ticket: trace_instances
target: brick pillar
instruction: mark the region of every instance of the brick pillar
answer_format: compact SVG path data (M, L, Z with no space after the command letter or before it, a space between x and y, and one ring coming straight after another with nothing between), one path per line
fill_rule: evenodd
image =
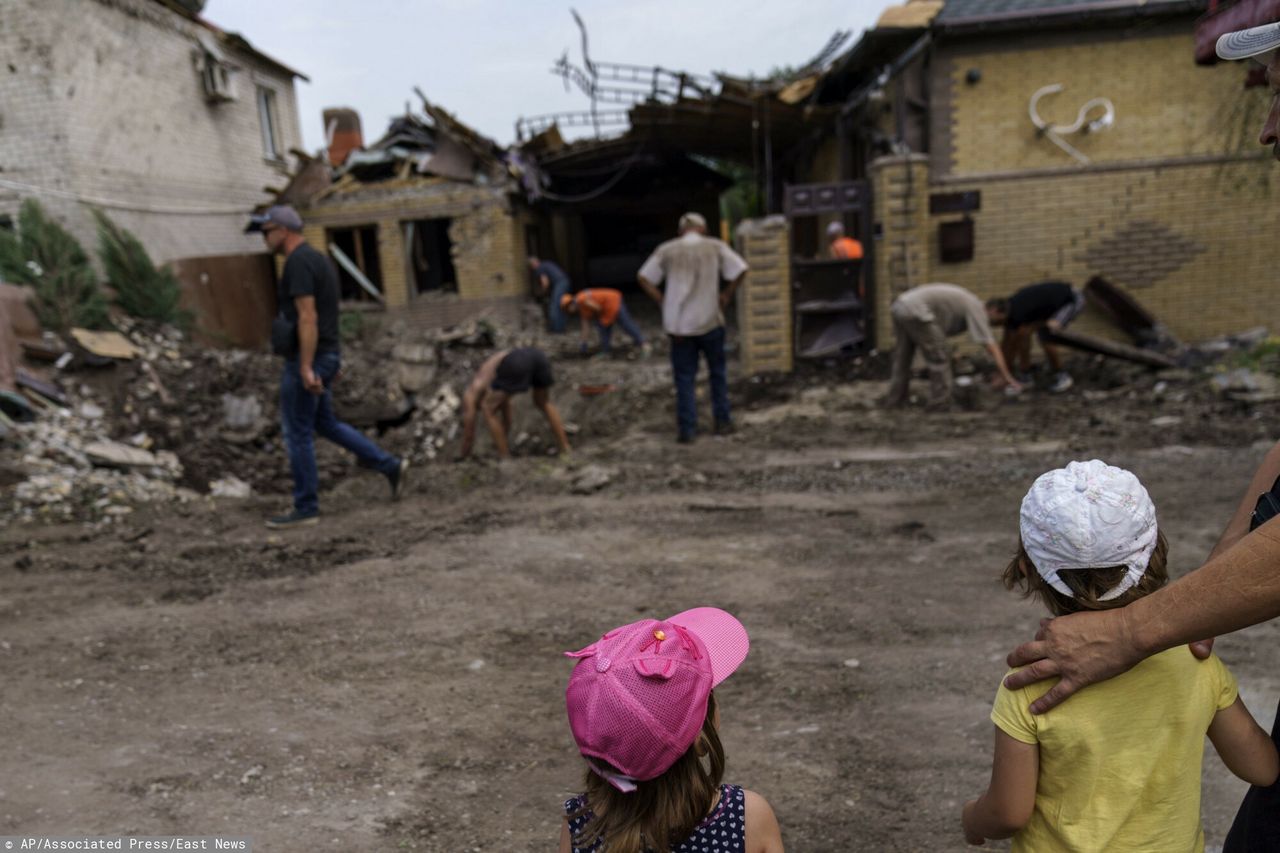
M781 216L771 216L764 219L744 221L737 228L742 252L751 268L737 296L738 324L740 332L742 371L748 375L766 371L790 372L793 368L793 330L790 265L790 235L786 219Z
M882 225L882 239L876 255L876 295L877 339L881 349L887 348L892 338L892 326L888 309L894 298L909 288L933 280L929 245L928 191L929 169L927 156L918 154L882 157L875 160L871 167L876 221Z
M405 260L405 246L403 230L399 221L394 219L384 219L377 222L377 241L382 290L387 307L403 306L409 302L410 291Z

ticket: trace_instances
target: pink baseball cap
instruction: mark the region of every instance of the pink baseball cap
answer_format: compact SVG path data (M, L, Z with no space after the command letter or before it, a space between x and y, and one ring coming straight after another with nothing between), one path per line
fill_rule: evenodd
M635 783L659 777L693 746L705 720L710 691L736 670L749 652L748 632L735 617L718 608L698 607L663 620L646 619L614 629L586 648L564 654L577 660L566 690L566 706L573 737L592 770L623 792L635 791ZM613 773L591 761L592 757L603 760L620 772Z

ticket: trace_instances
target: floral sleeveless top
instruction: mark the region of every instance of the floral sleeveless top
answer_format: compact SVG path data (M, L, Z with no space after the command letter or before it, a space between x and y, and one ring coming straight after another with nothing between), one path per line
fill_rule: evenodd
M685 841L671 848L672 853L745 853L745 798L743 788L727 784L720 787L720 798L715 810L701 823ZM564 807L569 820L570 836L576 837L593 817L589 812L573 817L573 813L583 806L584 798L580 795L565 802ZM598 843L588 848L573 846L573 853L606 853Z

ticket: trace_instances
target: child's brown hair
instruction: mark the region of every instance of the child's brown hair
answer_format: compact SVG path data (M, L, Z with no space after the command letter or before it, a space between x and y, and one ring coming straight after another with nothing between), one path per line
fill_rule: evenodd
M1168 544L1162 532L1158 531L1156 544L1142 578L1131 589L1111 600L1102 600L1101 596L1116 586L1126 574L1127 569L1124 565L1100 568L1060 570L1057 575L1074 592L1074 597L1065 596L1050 586L1040 575L1020 540L1016 554L1003 572L1003 583L1008 590L1020 589L1024 597L1037 596L1055 617L1086 610L1104 610L1122 607L1163 587L1168 581L1167 564Z
M715 694L708 696L707 714L697 739L687 752L657 779L636 782L636 790L626 793L619 791L592 770L586 770L584 806L570 817L589 811L593 816L579 836L573 839L574 846L590 849L597 841L603 841L602 849L614 853L669 853L671 846L693 833L712 807L724 774L725 756L717 728ZM609 769L614 769L599 759L591 759Z

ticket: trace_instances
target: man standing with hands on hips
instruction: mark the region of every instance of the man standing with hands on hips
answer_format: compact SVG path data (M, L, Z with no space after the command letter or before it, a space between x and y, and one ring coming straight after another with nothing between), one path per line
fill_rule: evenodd
M338 305L340 292L337 274L325 256L303 240L301 218L292 206L278 205L252 217L246 232L261 232L268 251L285 257L284 269L277 288L278 313L272 325L272 350L285 359L280 392L283 429L293 481L293 510L267 520L266 525L273 530L315 525L318 521L318 476L313 435L318 434L355 454L361 466L378 471L388 479L392 500L398 499L403 489L408 462L386 452L356 429L335 417L329 387L340 372Z
M691 443L696 435L697 415L695 388L700 353L707 361L716 434L723 435L733 431L728 398L723 309L727 307L748 269L746 261L723 242L706 236L706 221L702 215L690 211L679 219L679 237L661 244L646 261L638 273L638 284L662 309L664 329L670 338L672 367L677 399L677 442ZM661 283L665 292L657 290ZM721 280L728 283L721 289Z

